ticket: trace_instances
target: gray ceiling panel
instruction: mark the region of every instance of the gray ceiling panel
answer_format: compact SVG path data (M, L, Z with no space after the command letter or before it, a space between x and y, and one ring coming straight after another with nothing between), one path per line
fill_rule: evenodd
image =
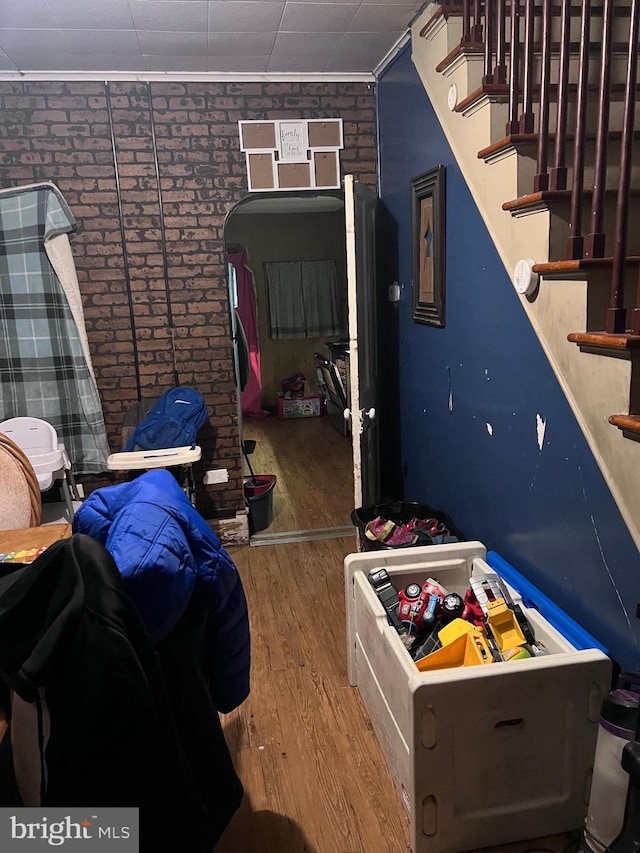
M422 4L396 0L373 2L366 0L173 0L0 0L0 74L6 77L16 72L45 73L56 70L71 72L103 71L123 75L140 71L192 74L292 74L371 75L413 20Z

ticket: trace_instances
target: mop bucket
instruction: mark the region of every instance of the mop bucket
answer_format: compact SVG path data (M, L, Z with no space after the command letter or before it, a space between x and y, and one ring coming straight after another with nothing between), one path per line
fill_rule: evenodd
M266 474L259 474L254 477L244 477L244 495L249 511L249 525L250 533L258 532L268 528L273 519L273 493L277 480L276 475Z

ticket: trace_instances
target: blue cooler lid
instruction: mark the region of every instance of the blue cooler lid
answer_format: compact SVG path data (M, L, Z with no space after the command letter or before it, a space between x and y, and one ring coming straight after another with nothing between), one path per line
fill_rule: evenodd
M496 552L488 551L485 561L512 587L519 593L525 606L536 610L578 650L589 649L597 649L608 655L607 648L583 628Z

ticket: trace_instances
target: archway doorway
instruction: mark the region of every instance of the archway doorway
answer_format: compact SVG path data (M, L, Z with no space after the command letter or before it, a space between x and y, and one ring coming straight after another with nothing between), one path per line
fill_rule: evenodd
M245 475L273 474L279 479L273 494L273 518L267 529L254 533L251 545L342 536L353 530L349 517L353 506L353 465L351 439L344 420L335 416L282 417L296 408L280 399L283 380L301 373L304 377L304 397L315 399L311 406L297 407L316 412L318 396L326 395L316 353L332 361L344 386L348 389L348 319L344 199L338 191L325 193L255 195L244 200L231 211L225 223L224 240L227 259L244 265L239 274L249 273L255 298L255 327L244 330L250 347L257 346L260 376L256 403L255 382L249 399L238 390L240 433L246 448L254 451L245 458ZM270 319L267 265L318 262L335 263L340 323L330 334L281 336L274 334Z

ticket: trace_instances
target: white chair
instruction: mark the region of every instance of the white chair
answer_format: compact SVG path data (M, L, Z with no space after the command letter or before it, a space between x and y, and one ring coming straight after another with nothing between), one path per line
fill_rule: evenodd
M70 484L75 500L79 498L69 459L63 443L59 442L55 428L45 420L29 417L17 417L0 422L0 431L9 437L25 453L35 472L41 492L48 491L56 480L60 481L63 495L69 514L69 521L73 519L74 512Z
M107 471L138 471L162 468L170 468L179 467L185 473L182 486L192 505L196 507L196 489L192 466L196 462L200 460L202 451L198 445L193 447L187 446L141 451L123 451L112 454L107 458Z

